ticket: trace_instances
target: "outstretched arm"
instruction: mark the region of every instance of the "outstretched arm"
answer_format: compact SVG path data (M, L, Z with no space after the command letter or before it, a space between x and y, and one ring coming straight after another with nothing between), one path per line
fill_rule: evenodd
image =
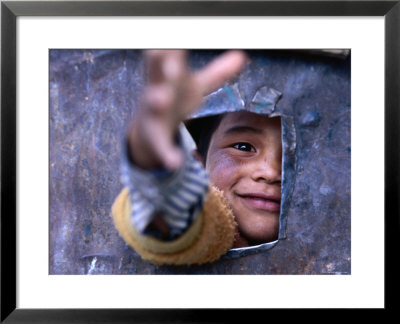
M131 160L123 163L122 172L125 177L124 183L130 190L133 223L141 233L148 233L152 230L164 237L175 237L187 229L194 220L208 190L208 177L200 163L190 156L190 153L179 140L179 126L184 119L198 108L204 96L220 87L223 83L238 74L247 60L243 52L230 50L217 58L202 69L195 72L188 71L185 51L165 50L158 50L145 52L145 60L148 70L148 83L144 91L141 104L128 132L127 137L125 160Z

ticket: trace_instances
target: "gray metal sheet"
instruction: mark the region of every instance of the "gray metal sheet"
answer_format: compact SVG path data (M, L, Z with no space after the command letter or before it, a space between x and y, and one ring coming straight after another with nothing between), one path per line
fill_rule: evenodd
M120 139L135 111L144 83L144 74L140 51L124 50L50 50L50 171L50 262L49 273L55 274L349 274L351 270L350 199L351 152L350 125L350 57L338 58L299 52L277 51L249 51L252 62L236 82L243 102L267 102L273 88L283 94L276 103L275 111L283 117L284 166L283 207L279 242L251 249L243 254L230 253L236 258L226 257L214 263L200 266L177 267L171 266L156 267L144 261L122 241L114 227L110 215L111 204L122 187L119 178ZM190 61L193 68L198 68L216 55L218 51L191 51ZM264 91L256 92L265 86Z

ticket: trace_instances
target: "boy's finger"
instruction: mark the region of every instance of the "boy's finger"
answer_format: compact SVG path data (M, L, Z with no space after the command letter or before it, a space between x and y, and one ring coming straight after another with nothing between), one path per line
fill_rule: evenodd
M204 68L194 74L195 81L202 93L202 95L206 95L214 91L219 87L225 82L231 79L237 75L243 68L247 62L247 58L244 52L236 50L226 52L215 59Z
M175 99L173 90L170 85L165 83L160 84L148 86L144 91L143 98L143 106L150 112L156 114L165 113L172 106Z
M169 50L163 62L163 73L166 79L167 80L173 82L177 82L183 78L187 74L186 57L186 52L182 50Z
M162 62L164 58L165 54L162 50L147 50L149 51L145 51L144 56L148 71L149 83L153 84L157 84L162 82L164 78L163 77L162 66Z
M145 58L149 73L149 83L157 84L166 81L166 80L173 81L179 78L185 72L186 64L186 56L185 51L181 50L149 50L145 52Z

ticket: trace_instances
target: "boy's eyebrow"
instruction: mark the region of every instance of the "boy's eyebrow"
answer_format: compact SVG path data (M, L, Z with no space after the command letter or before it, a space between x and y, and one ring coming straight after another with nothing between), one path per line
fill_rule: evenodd
M236 133L248 133L248 132L260 134L263 132L262 129L256 128L251 126L247 126L243 125L244 126L237 125L239 126L235 126L228 128L229 129L225 130L224 135L226 135Z

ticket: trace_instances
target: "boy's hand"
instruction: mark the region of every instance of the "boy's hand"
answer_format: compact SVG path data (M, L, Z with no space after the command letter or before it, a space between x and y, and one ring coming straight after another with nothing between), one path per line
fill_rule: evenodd
M240 72L246 61L246 55L240 51L229 51L217 58L202 69L194 72L188 70L185 51L179 50L152 50L145 53L145 59L149 73L148 84L144 92L143 101L130 130L128 137L129 147L133 161L139 166L146 169L162 166L170 170L175 170L180 167L183 161L183 155L181 151L176 145L174 140L180 123L198 108L204 96L217 89L225 82L232 78Z

